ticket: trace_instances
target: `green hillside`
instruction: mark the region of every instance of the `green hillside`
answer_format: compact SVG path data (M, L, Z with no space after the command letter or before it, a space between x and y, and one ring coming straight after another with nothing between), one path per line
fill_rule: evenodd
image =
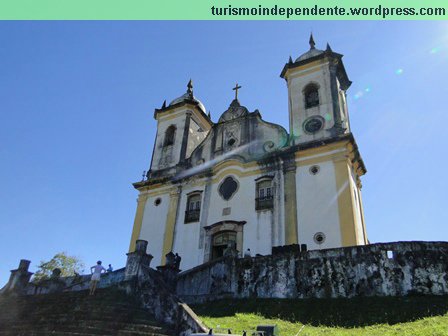
M319 335L351 336L364 335L432 335L448 335L448 296L416 296L414 297L397 298L387 297L383 298L327 299L290 300L272 299L224 300L198 305L192 305L194 310L208 327L225 329L230 328L234 333L239 333L243 330L255 330L256 325L263 324L278 324L281 336L306 335L310 336Z

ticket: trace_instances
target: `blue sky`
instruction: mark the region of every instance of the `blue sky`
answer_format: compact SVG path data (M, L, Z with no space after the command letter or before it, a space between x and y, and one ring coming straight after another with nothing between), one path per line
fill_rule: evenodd
M368 234L371 242L406 240L448 240L447 189L447 134L448 22L382 22L305 22L0 22L0 288L7 281L10 269L16 268L21 257L32 260L32 272L41 260L47 260L61 250L80 257L89 266L99 259L118 267L124 266L134 217L137 193L130 183L140 180L142 171L148 169L155 133L154 109L184 93L189 79L194 80L194 93L205 105L215 122L232 100L235 81L243 86L239 94L240 102L252 110L259 109L264 119L288 127L287 93L285 84L279 75L290 54L294 58L307 50L309 33L313 31L317 48L324 48L327 40L334 51L344 54L344 65L353 84L348 93L352 129L369 173L363 179L363 197Z

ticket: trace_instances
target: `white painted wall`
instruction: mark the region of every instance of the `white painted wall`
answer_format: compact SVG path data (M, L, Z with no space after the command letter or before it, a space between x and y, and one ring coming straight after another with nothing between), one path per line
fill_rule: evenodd
M256 211L254 216L250 216L252 217L245 228L245 235L243 243L245 252L249 247L254 257L257 253L263 255L270 255L272 251L272 230L273 220L272 211L263 210L265 211Z
M284 245L284 208L283 173L276 171L250 176L243 176L253 168L245 169L237 165L226 167L218 172L211 187L210 198L210 205L206 226L225 220L242 221L247 221L243 228L243 252L250 247L252 255L259 254L266 255L271 254L272 246ZM312 175L309 171L312 165L299 165L296 172L297 194L298 229L299 243L306 243L310 250L337 247L341 246L341 236L338 205L338 191L336 186L335 167L332 161L326 161L318 164L320 170L317 175ZM183 185L179 200L178 211L175 224L173 252L178 253L182 256L181 268L185 270L203 264L206 244L200 244L201 228L200 222L185 224L185 212L187 208L188 194L193 191L204 190L205 186L201 184L202 180L195 180L196 185ZM143 217L143 222L140 239L148 240L149 244L148 250L154 257L153 267L159 265L162 257L163 244L167 214L170 200L168 194L148 198ZM255 211L256 185L256 179L266 174L275 175L275 208L274 212L268 211ZM239 189L230 200L226 201L219 194L218 190L220 183L228 176L232 176L239 182ZM314 242L313 238L316 232L323 232L326 238L325 242L320 245ZM358 203L355 205L358 230L362 234L361 214ZM223 216L223 208L231 208L231 215ZM154 201L160 196L162 203L156 207ZM360 236L358 243L363 245L363 237ZM351 183L347 183L346 188L352 189ZM202 208L200 217L204 216L204 209ZM204 193L202 193L202 204L204 204Z
M174 233L174 237L173 252L179 254L182 258L181 265L181 269L184 270L188 269L203 263L203 249L199 249L200 222L185 223L185 212L187 209L188 194L193 191L200 190L204 190L204 187L193 187L186 185L184 185L180 196L178 208L179 210L177 215ZM204 214L201 208L201 216ZM200 204L204 204L202 199ZM203 192L201 197L203 198Z
M154 258L151 265L154 268L161 263L162 254L164 237L166 221L169 207L170 199L168 192L167 194L157 196L149 197L146 202L143 217L142 226L139 239L148 240L148 247L147 249L148 253L152 254ZM156 206L154 202L158 198L162 199L160 205Z
M298 228L299 244L306 243L309 249L319 249L337 247L341 247L341 237L337 196L338 192L336 185L335 167L332 161L326 161L318 164L320 170L317 175L313 175L308 171L312 165L298 166L296 174L297 194ZM316 232L323 232L327 238L323 244L319 245L315 243L313 238Z
M276 231L272 229L275 225L274 221L281 217L281 215L272 216L272 211L267 210L261 211L255 211L256 185L255 179L260 176L252 176L240 177L236 174L224 174L222 178L216 181L211 187L210 206L206 223L207 226L224 220L243 221L247 222L243 228L243 252L249 247L253 255L258 254L266 255L271 254L273 235L276 236ZM195 190L203 190L203 187L191 187L185 184L180 198L179 211L177 218L175 230L174 245L173 251L178 253L183 257L181 267L183 269L187 269L203 263L205 252L203 248L199 248L199 240L201 227L199 222L195 223L184 223L184 219L188 198L187 194ZM237 192L229 201L225 201L219 194L218 189L221 181L225 179L229 175L233 176L239 183L239 188ZM230 215L223 216L223 209L230 207L231 211ZM243 172L241 167L227 167L226 170L233 169L238 169ZM275 190L276 195L280 197L281 190ZM204 212L202 208L200 216L204 216Z
M265 255L271 254L272 242L272 211L257 212L255 209L256 185L255 179L260 176L252 176L240 177L235 174L224 174L222 179L212 185L211 200L208 221L209 225L224 220L246 221L243 231L243 251L250 247L252 255L259 254ZM237 192L229 201L225 201L219 194L218 190L220 183L228 176L232 176L239 182L239 188ZM231 207L231 214L227 216L222 216L223 209ZM241 169L237 167L230 167L227 169Z

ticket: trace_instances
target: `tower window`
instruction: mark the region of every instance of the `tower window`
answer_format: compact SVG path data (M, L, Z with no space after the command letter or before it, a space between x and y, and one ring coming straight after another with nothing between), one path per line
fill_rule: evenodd
M305 103L305 108L311 108L319 105L319 99L318 86L314 84L310 84L304 89Z
M188 196L187 203L187 209L185 213L185 223L198 222L200 218L201 202L201 194L202 193L196 192Z
M256 196L256 210L272 209L273 207L273 191L272 180L270 179L266 179L262 180L257 183Z
M165 133L164 143L163 145L164 147L173 145L174 144L176 129L177 128L173 125L172 125L168 127Z

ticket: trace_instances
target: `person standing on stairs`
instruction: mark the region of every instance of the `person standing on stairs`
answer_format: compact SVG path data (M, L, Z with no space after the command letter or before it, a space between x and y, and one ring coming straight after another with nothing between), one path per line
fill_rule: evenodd
M90 295L94 295L96 288L101 276L101 273L106 272L106 269L101 265L102 263L101 261L97 261L97 265L95 265L91 267L91 271L92 275L90 285Z

